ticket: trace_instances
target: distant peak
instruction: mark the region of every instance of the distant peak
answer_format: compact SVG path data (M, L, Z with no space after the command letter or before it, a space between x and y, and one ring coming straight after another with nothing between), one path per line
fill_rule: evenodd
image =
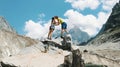
M0 16L0 30L4 29L5 30L12 32L16 33L14 32L16 32L11 26L10 24L9 26L9 24L5 19L4 17Z

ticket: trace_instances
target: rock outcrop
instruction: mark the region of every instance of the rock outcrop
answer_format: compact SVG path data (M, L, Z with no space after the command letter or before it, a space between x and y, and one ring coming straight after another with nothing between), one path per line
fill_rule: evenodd
M71 37L69 35L65 37L62 40L60 37L61 41L59 40L61 43L57 43L57 42L53 40L54 41L40 41L31 39L28 37L23 36L19 35L18 35L15 33L9 32L11 31L1 30L0 35L2 35L1 40L0 40L2 44L0 48L1 51L0 55L1 53L1 61L2 61L1 63L2 67L6 66L15 67L13 66L20 67L56 67L61 64L62 64L64 60L64 56L65 56L67 52L68 54L70 50L71 52L71 45L72 45L71 41ZM64 50L68 50L69 51L64 51ZM43 63L46 62L46 64ZM2 58L3 57L5 58Z
M4 30L10 31L16 33L16 32L9 24L4 18L0 16L0 31L2 29L6 29Z
M57 47L61 49L71 51L72 49L71 45L72 47L72 40L71 42L72 39L70 35L66 35L66 36L61 39L63 40L58 40L61 42L59 43L55 42L55 40L52 41L48 40L43 41L41 42L49 47L50 46Z
M60 67L85 67L84 60L82 59L82 55L80 51L79 50L78 48L77 50L73 50L72 53L66 56L65 55L64 62L61 66L60 64Z
M4 30L0 30L0 57L4 57L11 56L16 54L22 49L29 46L33 45L37 43L38 42L28 37L25 37L17 34L10 31Z
M92 52L87 52L87 53L84 53L82 54L83 58L85 60L86 66L87 64L91 64L91 67L92 67L92 65L96 64L96 65L100 65L101 67L119 67L120 66L119 62L117 62L117 61L107 57L108 54L106 55L106 54L104 54L105 53L104 51L102 51L103 53L102 54L104 54L104 55L102 55L96 51L97 53L95 53L93 50ZM109 54L110 57L110 54ZM112 51L112 50L111 50ZM109 52L109 51L108 52ZM106 52L107 53L107 52ZM111 53L112 53L112 52ZM99 66L98 67L99 67Z

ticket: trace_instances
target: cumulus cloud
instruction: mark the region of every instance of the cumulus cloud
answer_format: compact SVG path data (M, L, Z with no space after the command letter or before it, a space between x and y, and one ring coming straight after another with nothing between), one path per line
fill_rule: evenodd
M70 3L73 8L83 10L86 8L89 8L93 10L97 8L99 8L97 7L101 4L103 10L110 11L113 6L118 2L120 1L118 0L65 0L65 2Z
M31 20L29 20L25 22L25 27L24 31L26 32L26 36L28 36L32 38L38 39L43 37L47 35L49 28L49 26L50 22L47 23L43 25L39 23L40 21L39 22L35 22ZM42 21L41 20L41 22L42 22Z
M109 16L111 12L111 10L116 3L120 1L118 0L66 0L64 1L71 4L71 5L75 10L72 9L67 11L66 12L64 15L69 18L66 20L71 23L73 24L69 24L68 22L68 26L69 25L72 27L74 27L74 25L79 26L81 30L85 31L86 32L91 36L96 35L100 30L102 26L107 20L107 19ZM89 9L94 10L101 7L98 6L101 6L102 7L100 11L98 12L97 16L92 15L92 13L87 15L84 15L76 10L76 9L83 10L83 11L87 8L91 8ZM105 12L103 11L107 11L107 13Z
M70 3L75 10L71 9L66 11L64 15L64 16L68 17L63 19L67 22L68 26L68 29L70 29L74 27L74 26L78 26L81 30L86 32L91 36L93 36L97 34L100 30L102 26L107 20L107 19L109 16L111 12L111 8L115 5L115 3L119 1L120 0L66 0L64 1ZM39 14L39 18L37 19L40 19L36 22L32 20L29 20L25 22L25 26L24 31L25 31L27 36L37 39L35 38L39 38L46 37L48 33L50 24L50 21L43 21L43 19L45 16L45 14L43 13L41 14ZM83 10L86 8L89 8L93 10L97 9L100 4L102 6L102 10L98 12L97 16L91 15L93 14L84 15L76 10L76 9ZM56 29L60 29L60 27L58 26L56 26ZM108 11L107 13L102 11L103 10ZM48 23L45 23L46 22Z
M100 4L99 0L66 0L65 2L71 3L72 7L76 9L84 10L85 8L96 9L99 5Z
M106 21L110 13L99 12L98 15L98 17L95 16L91 14L87 15L84 15L75 10L72 9L67 11L66 12L64 15L65 16L68 18L64 19L63 18L64 22L65 20L68 26L68 30L74 27L74 26L78 26L81 30L86 32L91 36L93 36L97 34L100 30L102 26ZM32 20L29 20L25 22L25 27L24 31L26 32L26 36L28 36L32 38L38 39L42 38L47 37L47 36L49 29L50 24L50 20L45 22L48 22L43 24L40 22L44 22L45 21L40 21L36 22ZM61 29L60 26L56 26L55 30L56 29Z
M69 18L67 20L68 24L67 22L68 26L70 25L71 28L75 26L79 26L81 30L85 31L86 32L91 36L93 36L97 34L101 28L102 26L106 21L109 15L109 14L103 12L99 12L98 17L96 17L93 15L85 15L85 16L77 11L70 9L72 10L68 10L64 15Z

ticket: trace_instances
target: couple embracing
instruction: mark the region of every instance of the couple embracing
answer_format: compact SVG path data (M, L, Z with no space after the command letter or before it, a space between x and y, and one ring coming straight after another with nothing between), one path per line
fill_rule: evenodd
M67 25L66 22L65 22L60 18L58 16L54 16L53 18L52 16L51 24L49 30L48 37L47 37L50 41L52 38L52 34L55 29L55 26L57 26L61 24L61 38L63 38L63 34L64 32L68 33L66 29L67 29Z

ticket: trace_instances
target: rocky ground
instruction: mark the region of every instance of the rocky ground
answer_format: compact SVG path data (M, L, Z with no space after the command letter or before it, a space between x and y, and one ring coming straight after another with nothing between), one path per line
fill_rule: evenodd
M6 65L9 64L9 66L25 67L56 67L64 63L64 57L69 54L70 54L69 48L68 50L65 48L62 49L61 43L57 43L55 42L56 40L54 42L52 41L39 41L39 43L37 44L32 45L24 48L19 51L20 52L15 55L12 55L7 57L1 58L2 63L1 62L1 66L4 67L2 64L3 63ZM60 48L58 47L61 46ZM59 41L61 41L60 39ZM67 43L66 41L65 43Z
M54 54L44 53L38 52L40 53L31 53L33 54L29 53L31 54L18 55L11 57L9 57L2 59L4 63L16 66L21 67L56 67L64 62L64 55L62 54Z
M82 56L85 61L85 63L89 63L103 65L107 65L109 67L119 67L120 65L120 49L119 45L120 47L120 42L116 43L108 42L110 43L106 43L99 45L101 46L96 46L92 45L88 46L81 46L80 49L83 53L82 55L84 56Z
M120 42L116 42L116 43L109 42L102 44L98 46L99 45L94 46L96 45L77 46L72 45L72 43L70 37L69 37L65 39L58 38L51 41L41 41L35 40L39 43L30 46L24 47L26 48L21 48L21 50L16 54L11 55L3 58L1 58L1 65L2 67L6 67L6 65L13 67L88 67L90 66L101 67L99 66L104 67L106 66L111 67L119 67L120 65L120 48L119 46ZM79 49L78 51L73 51L76 50ZM63 48L66 47L68 48ZM80 53L79 51L80 49Z

